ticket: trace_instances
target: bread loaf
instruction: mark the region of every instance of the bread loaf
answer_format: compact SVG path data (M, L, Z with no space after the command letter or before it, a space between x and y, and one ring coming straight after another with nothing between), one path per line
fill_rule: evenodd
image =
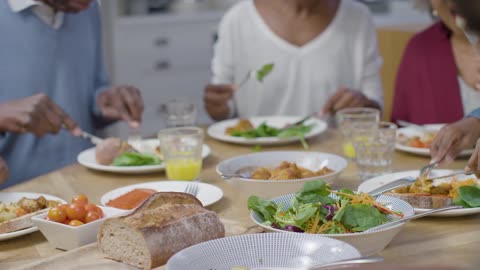
M32 227L34 225L31 219L32 217L43 213L48 211L50 209L44 209L31 213L0 223L0 234L7 233L8 233L21 230Z
M225 233L224 226L216 214L202 207L200 201L191 199L191 195L180 193L156 193L128 216L108 219L101 225L98 236L99 246L105 257L144 269L151 269L166 264L169 258L179 251L192 245L214 239L224 237Z
M386 193L386 195L398 198L407 202L415 208L434 209L446 207L452 205L452 198L447 195L429 195L425 194L403 193L396 193L390 192L392 193Z

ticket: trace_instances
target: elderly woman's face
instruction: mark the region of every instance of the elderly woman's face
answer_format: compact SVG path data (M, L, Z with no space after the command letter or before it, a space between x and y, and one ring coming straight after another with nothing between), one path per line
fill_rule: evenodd
M447 26L452 32L459 33L463 33L463 31L457 26L455 22L453 6L451 0L430 0L433 9L437 11L439 17Z

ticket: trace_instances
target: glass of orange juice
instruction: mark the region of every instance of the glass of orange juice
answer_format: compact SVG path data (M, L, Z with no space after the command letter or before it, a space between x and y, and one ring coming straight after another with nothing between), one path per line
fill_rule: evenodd
M172 180L184 180L189 181L197 179L201 171L202 165L202 152L204 136L204 133L202 129L195 127L180 127L161 130L158 135L161 151L163 155L166 169L167 177Z

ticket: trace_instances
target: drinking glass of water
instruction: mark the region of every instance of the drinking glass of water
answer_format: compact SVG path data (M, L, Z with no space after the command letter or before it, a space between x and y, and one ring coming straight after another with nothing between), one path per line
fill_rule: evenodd
M336 115L337 124L344 138L342 146L344 154L344 156L350 159L355 159L355 150L351 140L351 138L355 131L355 125L361 125L366 128L369 126L375 127L379 121L380 117L380 111L376 109L370 108L349 108L338 111Z
M195 126L196 123L197 109L195 104L186 100L172 100L160 106L160 111L164 116L166 122L166 126L170 128L173 127L180 127Z
M370 125L360 124L352 125L355 129L352 135L352 142L355 150L356 156L357 172L360 179L364 180L391 172L391 167L395 145L397 125L389 122L380 122L373 127Z

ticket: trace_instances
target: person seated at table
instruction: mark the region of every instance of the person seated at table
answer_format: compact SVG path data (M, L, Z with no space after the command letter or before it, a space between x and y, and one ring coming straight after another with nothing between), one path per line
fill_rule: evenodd
M0 33L3 37L0 42L0 131L0 152L7 162L10 174L9 178L0 188L10 186L75 162L77 154L82 150L92 146L88 141L71 135L80 135L81 130L93 133L97 129L115 120L126 120L133 126L139 126L143 110L143 103L139 90L131 86L111 87L102 60L100 11L98 2L91 0L66 0L62 1L44 0L40 1L24 0L0 1Z
M210 83L205 89L204 99L207 111L214 120L220 120L236 116L244 118L259 115L285 115L304 116L317 112L323 115L349 107L366 107L381 108L383 103L383 94L380 77L381 58L378 53L376 33L372 18L366 6L350 0L247 0L239 3L226 13L219 26L218 40L215 46L212 68L213 76ZM257 70L269 63L274 63L273 71L260 82L254 74L243 86L239 86L249 73Z
M414 36L407 45L397 75L393 105L392 121L402 120L420 124L443 123L451 123L461 119L480 104L480 54L469 42L465 35L463 30L458 27L452 14L453 10L447 1L441 0L421 1L429 4L430 8L439 20L430 27Z

